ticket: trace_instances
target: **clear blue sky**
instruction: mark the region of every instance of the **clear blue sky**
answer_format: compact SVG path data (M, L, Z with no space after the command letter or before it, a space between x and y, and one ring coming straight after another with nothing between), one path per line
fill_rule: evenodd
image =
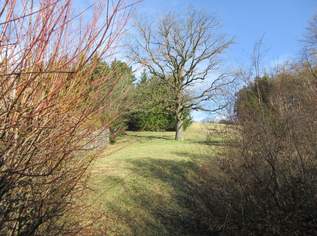
M227 51L226 60L226 64L232 66L242 66L248 63L253 46L256 41L264 35L264 43L266 51L265 58L266 66L299 56L302 45L302 40L308 23L311 18L317 11L317 0L144 0L138 7L138 13L154 21L156 17L159 17L169 11L173 11L177 13L181 14L190 7L203 11L207 14L215 15L222 22L222 31L235 39L235 44ZM202 113L194 113L195 120L203 119L206 115Z
M162 15L169 11L174 11L180 14L185 11L190 7L205 11L207 14L216 15L221 22L223 32L234 37L235 43L230 50L229 54L233 63L238 63L248 58L255 42L264 34L265 47L268 49L267 54L268 60L280 60L288 57L292 57L298 54L301 46L301 41L309 20L317 11L317 0L143 0L139 7L139 13L153 19Z

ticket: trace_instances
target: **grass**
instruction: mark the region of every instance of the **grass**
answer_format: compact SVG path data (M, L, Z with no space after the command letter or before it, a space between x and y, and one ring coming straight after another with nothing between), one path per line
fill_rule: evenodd
M107 216L104 225L107 229L107 235L203 235L203 231L199 233L193 226L194 221L192 199L194 192L192 185L197 180L200 167L205 161L215 159L218 148L216 145L209 145L205 142L206 138L206 127L200 124L193 124L185 133L185 140L181 142L174 141L174 132L129 132L128 135L118 140L116 144L108 147L92 166L89 184L92 190L87 196L88 201L94 205L98 210ZM214 137L213 144L221 142L220 138Z

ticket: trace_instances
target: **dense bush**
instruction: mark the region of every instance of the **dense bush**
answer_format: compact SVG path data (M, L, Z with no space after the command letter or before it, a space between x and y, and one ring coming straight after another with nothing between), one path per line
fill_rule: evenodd
M273 111L271 111L272 107L270 104L270 97L273 90L273 79L267 76L257 78L246 87L242 88L238 93L236 102L234 107L236 115L238 119L247 119L251 116L256 116L256 114L263 114L263 112L268 114Z
M136 131L140 130L151 131L157 131L172 130L174 129L174 125L173 118L171 115L163 113L156 112L154 111L150 112L144 111L139 111L141 112L137 112L130 114L128 122L128 129L131 130Z
M123 30L127 17L126 11L128 2L122 1L106 1L99 5L99 12L87 8L81 15L85 20L75 17L79 8L74 9L72 1L57 1L37 0L33 1L15 0L1 1L0 22L0 84L0 235L72 235L80 230L78 217L68 217L79 204L77 200L85 188L86 171L95 156L90 150L95 148L94 142L115 117L110 114L107 124L95 130L88 123L103 111L112 110L107 101L118 81L108 76L104 76L91 80L99 59L113 51L115 44ZM103 17L103 9L108 11L107 17ZM79 209L83 209L82 204Z
M149 112L145 111L139 111L141 112L137 112L129 114L129 118L127 123L128 127L128 130L135 131L141 131L139 130L148 131L175 131L176 127L176 123L175 116L171 113L157 112L153 111ZM186 117L184 121L184 125L183 129L185 130L192 122L191 118L189 114L187 115L186 113Z
M224 158L219 159L220 175L213 175L205 170L203 174L207 177L198 192L197 216L200 220L200 224L211 232L223 232L229 235L316 235L317 231L317 93L316 79L302 69L290 72L285 72L275 75L269 83L267 79L253 83L241 92L249 96L238 99L239 111L237 124L232 131L236 133L236 142L227 147ZM265 89L259 86L265 83Z

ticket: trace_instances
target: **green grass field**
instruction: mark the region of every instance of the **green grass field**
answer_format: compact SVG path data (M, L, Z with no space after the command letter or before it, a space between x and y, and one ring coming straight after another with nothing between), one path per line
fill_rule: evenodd
M107 234L112 235L199 235L192 226L193 218L191 201L194 189L190 186L198 179L199 167L207 160L214 160L217 154L218 145L222 139L215 137L210 145L206 143L207 128L200 124L193 124L185 133L185 140L181 142L174 141L174 132L129 132L127 136L120 138L117 143L108 147L96 161L90 170L91 174L89 185L92 190L87 197L92 205L106 216L102 226L107 228Z

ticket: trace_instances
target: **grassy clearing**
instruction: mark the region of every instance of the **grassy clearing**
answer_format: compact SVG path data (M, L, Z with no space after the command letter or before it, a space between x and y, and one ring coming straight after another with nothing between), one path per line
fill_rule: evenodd
M221 142L220 138L215 137L212 145L206 145L206 127L199 124L194 124L185 132L185 141L179 142L173 140L174 132L131 132L105 151L91 168L90 187L94 190L87 197L96 208L107 215L106 227L108 235L197 235L197 230L192 227L194 219L191 211L192 207L191 203L193 191L191 183L195 182L198 178L198 172L201 164L206 160L215 159L217 148L216 144Z

